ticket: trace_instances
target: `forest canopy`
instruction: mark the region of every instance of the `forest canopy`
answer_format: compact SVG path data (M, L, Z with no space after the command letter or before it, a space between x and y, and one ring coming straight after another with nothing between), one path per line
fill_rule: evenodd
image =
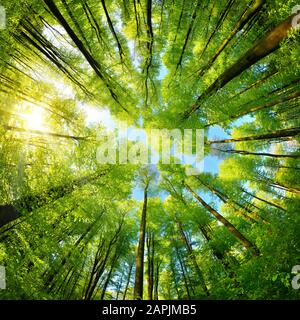
M0 266L5 267L6 288L0 291L0 299L124 300L133 299L163 300L202 299L299 299L299 291L293 285L293 267L300 264L300 169L299 165L300 103L300 18L295 0L98 0L1 0L0 24ZM198 174L189 175L186 169L194 166L190 162L177 163L175 154L168 165L160 160L155 164L125 161L101 163L96 153L103 144L128 147L138 154L144 138L128 139L123 135L115 141L100 138L116 132L119 121L128 124L128 130L147 133L153 129L177 130L181 133L188 129L204 131L202 169ZM150 147L160 153L162 145L153 143ZM171 139L171 147L174 152L175 140ZM196 142L191 147L195 152Z

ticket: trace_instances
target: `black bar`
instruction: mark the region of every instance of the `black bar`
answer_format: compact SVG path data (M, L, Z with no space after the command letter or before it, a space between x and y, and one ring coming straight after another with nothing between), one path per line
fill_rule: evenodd
M0 305L1 319L7 318L8 319L66 319L98 320L105 319L184 319L209 319L213 320L217 317L221 317L220 319L242 319L246 316L256 320L262 316L262 311L267 312L269 319L272 314L277 315L283 312L285 317L299 314L299 310L300 304L298 300L262 301L237 300L223 301L219 300L191 301L89 301L33 301L1 300Z

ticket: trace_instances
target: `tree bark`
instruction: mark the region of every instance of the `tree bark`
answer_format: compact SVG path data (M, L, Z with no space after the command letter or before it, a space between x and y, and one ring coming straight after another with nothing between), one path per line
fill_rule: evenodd
M206 141L206 144L210 145L213 144L230 143L234 142L247 141L270 140L275 139L285 138L297 136L300 134L300 127L295 127L297 128L292 128L284 129L272 132L265 134L256 135L237 138L227 139L212 141Z
M81 187L98 179L106 174L105 172L98 174L88 175L84 177L76 179L65 185L55 186L45 191L41 194L30 194L15 200L10 204L0 205L0 228L8 223L17 219L27 213L31 212L36 209L44 206L53 201L57 200L74 191L76 188Z
M153 232L149 230L147 233L147 242L146 240L147 246L147 262L148 266L147 266L148 286L148 300L153 300L154 277L154 236Z
M156 263L155 272L155 276L154 293L154 300L159 300L158 290L159 280L159 271L161 262L157 260Z
M117 34L115 30L112 22L107 9L106 5L105 0L101 0L102 7L103 7L108 24L111 31L115 40L117 43L118 48L119 52L119 56L120 56L121 63L123 63L123 58L124 54L121 43L120 42Z
M277 208L285 212L287 210L278 205L269 201L268 201L253 194L244 189L242 189L243 192L248 195L256 199L269 205Z
M244 150L224 149L212 148L212 150L215 150L220 152L232 154L236 154L253 156L259 156L277 158L284 158L299 159L300 157L300 155L296 154L297 155L276 154L267 153L263 152L252 152Z
M235 228L231 223L215 210L202 199L199 195L194 192L188 184L184 183L186 188L201 205L205 208L219 221L225 226L227 230L235 236L243 245L246 249L250 249L252 252L253 256L257 256L259 253L258 249Z
M253 224L253 223L257 223L258 221L244 213L240 213L236 210L242 209L242 210L247 212L252 215L256 218L262 220L266 222L265 220L260 217L254 212L244 206L237 201L229 197L221 191L217 189L211 185L203 181L198 177L197 176L197 180L207 188L219 198L222 202L227 204L231 207L244 219Z
M101 293L100 300L104 300L104 299L106 292L108 286L110 281L111 281L112 274L118 259L120 255L117 251L116 251L112 259L111 265L106 279Z
M147 184L144 190L144 199L142 213L141 222L140 227L139 240L136 258L136 271L135 276L134 295L134 299L137 300L142 300L143 298L143 287L144 265L144 257L145 235L146 224L147 206L147 202L148 198L147 194L148 186Z
M191 19L185 38L184 44L182 48L180 56L176 66L175 72L175 74L180 66L181 66L184 54L190 37L192 32L193 26L197 18L197 13L199 9L201 2L202 1L198 0L192 16Z
M130 282L133 265L133 262L129 264L129 267L127 280L125 288L123 295L123 300L127 299L126 298L127 293Z
M200 282L200 284L206 296L209 296L209 291L205 283L205 282L202 271L201 270L196 259L196 257L191 244L187 238L185 233L183 229L182 223L177 219L177 223L181 237L182 240L187 249L189 258L191 259L194 269Z
M291 100L295 99L300 96L300 92L298 91L286 96L282 97L282 96L272 101L269 101L259 105L260 106L251 107L250 109L242 111L243 112L238 112L234 115L230 115L227 120L226 118L225 120L212 123L205 125L206 128L214 125L222 123L229 120L233 120L252 113L256 112L261 110L270 108L278 104L290 101Z
M9 131L9 130L18 132L22 132L32 134L36 134L45 136L49 136L54 137L68 139L77 140L75 141L87 140L88 138L89 137L84 137L68 135L60 134L44 131L39 130L27 129L22 128L13 126L3 125L4 129Z
M95 255L93 266L85 292L84 296L84 300L90 300L92 297L95 289L100 279L104 272L112 249L118 240L121 232L124 221L124 215L119 223L117 230L115 231L106 248L104 247L107 239L100 239L98 249ZM105 249L105 253L103 252Z
M187 279L183 264L178 248L176 246L176 251L178 260L179 262L183 277L184 281L185 288L187 293L188 299L189 300L191 300L190 290L189 288Z
M242 15L230 33L227 37L221 44L215 53L208 61L205 65L205 66L198 70L197 72L199 76L203 76L206 70L208 70L219 56L229 43L236 34L238 32L259 12L265 2L265 0L256 0L253 6L247 9Z
M45 4L47 5L49 9L57 20L64 28L81 53L82 53L99 78L103 81L109 92L111 96L118 104L124 111L128 113L128 110L121 105L115 92L111 85L108 81L108 77L105 72L101 66L92 56L88 50L87 50L82 42L77 36L65 19L62 15L55 3L51 0L44 0Z
M196 111L201 107L203 100L207 99L214 94L220 89L224 87L226 84L239 75L244 71L260 60L279 48L281 41L287 36L289 31L293 28L292 23L293 18L297 14L293 14L281 23L278 25L263 38L257 41L252 48L251 48L239 59L225 71L206 89L204 93L199 96L195 103L191 108L184 112L183 117L184 119L188 118Z

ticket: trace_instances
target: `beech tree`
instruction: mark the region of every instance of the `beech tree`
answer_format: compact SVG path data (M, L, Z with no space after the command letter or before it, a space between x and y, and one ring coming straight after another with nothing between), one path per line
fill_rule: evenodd
M293 266L299 264L299 200L300 70L298 61L300 54L300 37L294 1L248 0L189 1L185 0L100 0L33 0L21 1L1 0L7 16L5 26L0 32L0 265L5 266L7 289L0 291L0 299L116 300L213 299L298 299L298 292L291 287ZM163 143L148 139L152 129L169 129L183 135L185 129L204 129L203 162L191 164L191 154L184 154L184 161L179 161L180 147L174 137L170 137L170 164L164 163L162 156ZM101 159L98 152L107 147ZM193 140L192 151L199 147Z

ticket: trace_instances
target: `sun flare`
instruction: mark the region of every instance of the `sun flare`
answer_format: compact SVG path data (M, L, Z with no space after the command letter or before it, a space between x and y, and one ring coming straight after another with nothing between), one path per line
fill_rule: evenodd
M44 121L44 117L43 110L39 109L36 109L24 114L23 117L25 121L25 127L29 129L38 130L43 130L45 127Z

